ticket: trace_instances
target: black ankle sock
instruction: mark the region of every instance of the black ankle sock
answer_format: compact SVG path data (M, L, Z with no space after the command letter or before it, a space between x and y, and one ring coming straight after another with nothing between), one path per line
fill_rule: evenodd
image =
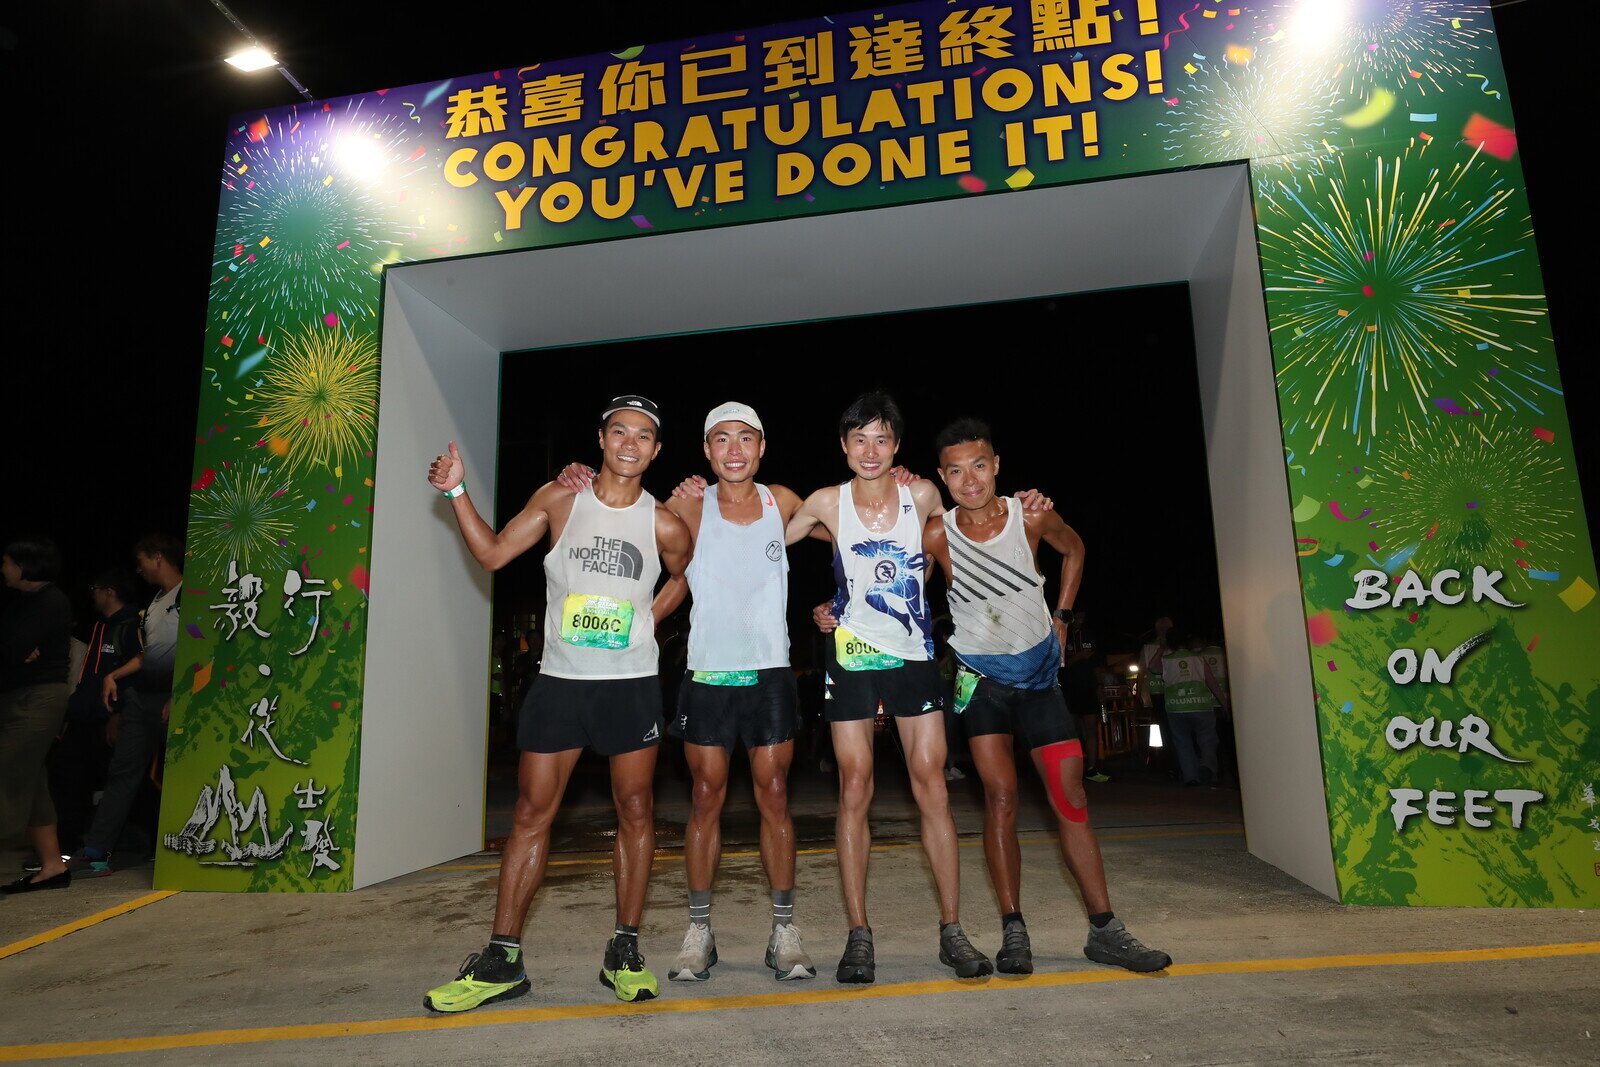
M510 948L516 948L520 947L520 937L516 935L496 933L492 935L490 943L499 945Z
M1002 916L1002 925L1003 927L1014 922L1026 926L1021 911L1007 913Z
M630 925L618 923L615 927L613 936L617 939L630 938L637 942L638 934L638 927Z
M953 922L940 924L940 931L941 937L953 929L960 930L960 925L959 920Z
M1094 928L1098 929L1102 929L1111 921L1115 918L1114 912L1108 911L1107 912L1093 914L1089 916L1089 920Z

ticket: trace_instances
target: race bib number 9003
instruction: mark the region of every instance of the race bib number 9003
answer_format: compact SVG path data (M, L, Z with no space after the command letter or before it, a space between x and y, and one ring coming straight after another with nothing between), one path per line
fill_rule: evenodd
M581 647L604 649L623 649L629 646L635 607L631 601L605 596L570 594L563 602L560 636L566 643Z

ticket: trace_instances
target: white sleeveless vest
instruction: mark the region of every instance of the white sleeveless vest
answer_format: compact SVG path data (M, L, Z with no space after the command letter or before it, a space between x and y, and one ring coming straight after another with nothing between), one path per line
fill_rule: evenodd
M598 680L655 676L658 672L658 653L651 607L661 570L655 536L655 499L643 491L631 506L617 510L600 502L589 488L574 497L571 514L561 536L544 558L547 587L544 654L539 673L555 677Z
M687 571L692 598L687 667L695 671L747 671L789 666L789 642L786 613L788 564L781 513L769 488L758 484L755 489L762 504L761 516L747 527L727 521L720 512L716 484L707 487L693 557Z

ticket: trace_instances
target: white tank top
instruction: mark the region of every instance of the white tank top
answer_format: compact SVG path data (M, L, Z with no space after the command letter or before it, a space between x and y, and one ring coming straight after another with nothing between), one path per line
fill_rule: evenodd
M613 679L655 676L658 672L658 653L651 607L661 570L655 536L655 499L645 492L628 508L614 509L599 501L590 488L576 494L563 534L544 558L547 591L544 651L539 673L556 677L580 679Z
M926 558L922 547L922 526L909 487L898 486L899 514L892 530L881 534L867 530L857 514L849 481L839 487L838 539L835 551L836 574L849 596L839 624L855 637L890 656L913 661L927 661L933 658L931 623L925 593Z
M693 557L687 571L692 596L687 667L697 671L747 671L789 666L789 640L786 615L788 562L785 550L783 521L772 492L759 483L755 488L763 507L759 518L747 527L728 521L721 514L715 484L706 489Z
M943 515L952 568L948 600L954 630L949 644L964 664L980 674L1015 688L1038 689L1054 686L1060 663L1060 647L1043 593L1043 582L1027 539L1021 507L1014 497L1007 497L1007 520L1000 534L987 542L972 541L959 530L954 510Z

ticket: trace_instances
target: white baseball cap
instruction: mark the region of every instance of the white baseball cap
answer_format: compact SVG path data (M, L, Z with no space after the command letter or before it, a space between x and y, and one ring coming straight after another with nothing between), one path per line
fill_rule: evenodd
M764 429L759 417L751 407L742 403L731 401L722 404L711 410L707 416L704 427L704 433L708 436L714 426L724 421L736 421L745 423L764 435Z

